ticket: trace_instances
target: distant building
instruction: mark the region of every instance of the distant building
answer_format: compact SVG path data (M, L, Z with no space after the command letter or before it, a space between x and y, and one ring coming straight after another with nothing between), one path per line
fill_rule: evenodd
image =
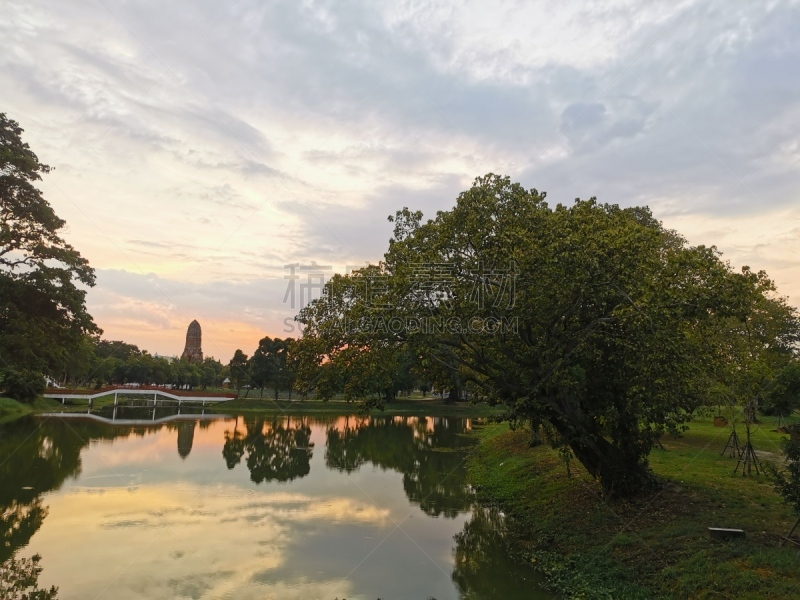
M190 363L199 363L203 361L203 354L201 345L202 339L202 334L200 325L197 320L193 320L188 327L186 338L185 348L181 358L185 358Z

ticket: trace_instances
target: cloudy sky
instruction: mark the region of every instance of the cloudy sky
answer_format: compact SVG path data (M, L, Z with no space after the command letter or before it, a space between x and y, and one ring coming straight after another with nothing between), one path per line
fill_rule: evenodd
M69 226L65 235L97 269L98 284L88 295L89 308L108 339L123 339L160 354L180 354L187 324L196 317L203 326L204 352L227 361L238 346L249 354L264 334L284 336L301 299L298 285L294 308L286 295L290 264L329 266L330 270L295 271L305 283L312 274L339 272L381 258L391 230L385 216L406 205L431 215L449 207L476 176L494 171L546 192L553 202L591 196L624 206L648 204L662 221L698 244L716 244L733 265L766 269L796 305L800 297L800 1L707 1L497 2L487 0L370 2L222 0L164 1L88 0L0 0L0 110L19 121L33 150L55 169L41 184L46 197Z

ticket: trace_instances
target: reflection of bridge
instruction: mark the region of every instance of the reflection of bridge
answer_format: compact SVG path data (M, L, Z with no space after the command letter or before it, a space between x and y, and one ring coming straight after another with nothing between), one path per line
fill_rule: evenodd
M117 418L116 411L115 407L110 418L89 412L72 413L68 412L56 413L46 413L38 415L43 418L51 417L56 418L87 419L99 422L117 425L136 426L147 426L160 424L177 421L187 421L191 422L216 420L222 418L226 418L226 415L214 414L176 414L158 418L155 417L155 409L152 409L152 418L142 419L131 419Z
M136 388L128 387L111 387L90 391L83 390L47 389L42 395L47 398L60 399L63 404L67 399L74 400L89 400L90 404L97 398L114 394L114 406L118 404L120 395L137 396L146 396L149 403L151 394L153 404L157 403L159 399L177 402L179 406L183 402L195 402L204 405L208 402L213 403L229 401L237 398L236 394L178 390L146 386Z

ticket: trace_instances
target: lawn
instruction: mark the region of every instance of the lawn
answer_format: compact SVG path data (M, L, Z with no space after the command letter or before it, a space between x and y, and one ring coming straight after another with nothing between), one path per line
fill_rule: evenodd
M654 472L664 480L664 487L657 493L631 501L610 503L599 496L597 485L574 460L570 466L571 477L559 455L547 446L529 447L530 434L523 431L510 431L505 424L490 424L475 430L482 442L469 464L470 477L485 499L499 503L511 517L516 538L513 545L519 558L538 566L555 588L574 598L800 598L800 560L795 549L778 545L794 521L794 516L773 489L767 476L732 474L737 459L720 455L731 430L714 427L710 419L697 419L683 437L663 439L663 448L654 448L649 459ZM768 420L753 432L753 444L762 459L780 462L778 443L781 437ZM707 527L744 528L747 540L727 543L709 540Z
M11 421L31 413L38 412L46 412L56 409L60 404L54 400L43 398L37 398L32 404L24 404L10 398L0 397L0 423Z
M359 410L359 403L334 400L324 402L319 400L289 401L280 399L276 401L269 398L241 398L221 405L216 410L228 413L255 413L328 414L353 414ZM403 415L469 417L488 417L501 413L503 409L482 404L475 405L464 402L449 404L438 398L399 398L385 404L383 410L373 409L369 414L378 415Z

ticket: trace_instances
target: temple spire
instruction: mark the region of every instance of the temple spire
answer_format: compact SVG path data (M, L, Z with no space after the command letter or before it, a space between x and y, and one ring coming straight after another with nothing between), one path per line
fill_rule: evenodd
M187 330L185 348L182 355L189 363L203 362L202 341L202 334L200 325L197 320L193 320L189 325Z

